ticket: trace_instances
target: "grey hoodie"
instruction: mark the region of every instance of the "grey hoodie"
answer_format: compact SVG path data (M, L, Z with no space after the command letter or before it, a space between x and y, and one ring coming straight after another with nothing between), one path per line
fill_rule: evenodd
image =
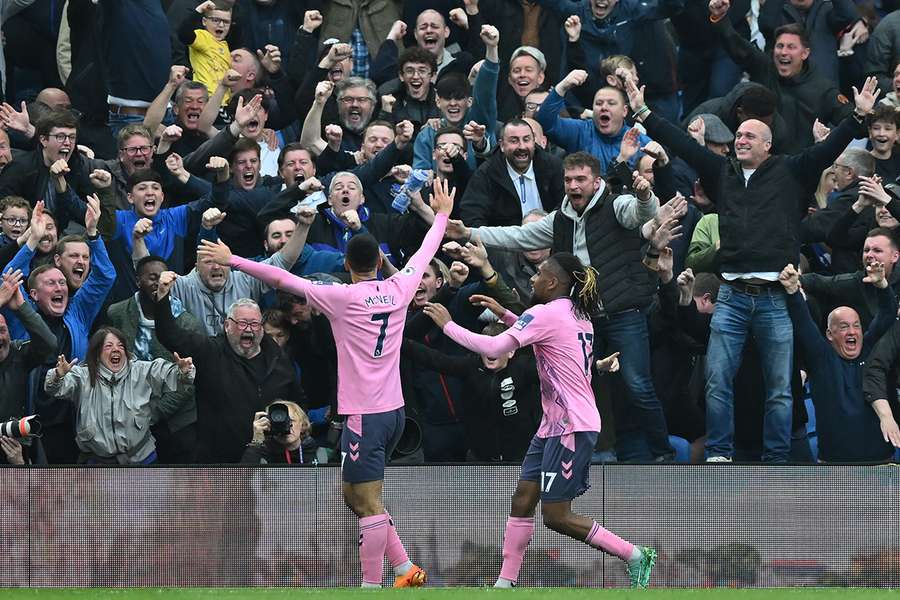
M558 248L554 246L553 227L556 211L551 212L541 220L519 226L485 227L470 228L471 237L477 236L486 247L522 251L552 248L557 251L569 251L576 255L584 265L590 265L591 261L587 246L585 227L586 218L598 201L607 186L604 181L581 214L577 213L566 196L561 203L560 210L575 223L574 248ZM614 207L616 218L623 227L630 229L639 227L654 217L659 207L658 198L654 195L646 202L639 201L634 195L622 194L615 198Z

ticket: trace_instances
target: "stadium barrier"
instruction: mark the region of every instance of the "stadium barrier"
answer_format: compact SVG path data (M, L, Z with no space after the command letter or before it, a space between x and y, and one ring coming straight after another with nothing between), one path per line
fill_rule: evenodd
M0 569L0 586L182 586L357 586L360 581L357 546L357 521L342 504L340 472L334 467L73 468L0 469L3 563ZM627 539L657 547L660 557L652 582L653 586L900 586L900 475L896 466L860 466L610 465L592 467L592 487L574 507ZM490 585L498 574L505 517L519 471L516 466L429 465L387 468L384 499L412 559L428 570L430 586ZM541 527L539 521L523 567L519 585L617 587L628 585L621 562Z

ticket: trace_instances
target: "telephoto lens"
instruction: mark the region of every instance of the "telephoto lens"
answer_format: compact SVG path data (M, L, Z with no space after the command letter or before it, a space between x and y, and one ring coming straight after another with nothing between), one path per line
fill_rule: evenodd
M13 419L0 423L0 436L21 438L35 436L39 435L41 430L41 424L36 414L18 419Z

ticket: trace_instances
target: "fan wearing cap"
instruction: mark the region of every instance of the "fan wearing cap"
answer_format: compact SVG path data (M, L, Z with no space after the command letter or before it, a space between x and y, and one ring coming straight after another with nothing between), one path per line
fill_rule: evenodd
M532 46L520 46L513 51L508 65L507 85L501 85L498 90L498 114L501 122L506 122L523 114L526 108L526 97L534 91L544 91L545 75L547 63L544 53L540 50Z

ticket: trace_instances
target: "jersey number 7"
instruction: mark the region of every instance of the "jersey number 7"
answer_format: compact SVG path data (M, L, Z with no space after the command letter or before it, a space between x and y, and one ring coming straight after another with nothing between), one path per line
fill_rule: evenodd
M390 317L390 313L376 313L371 316L371 321L375 322L380 321L382 322L379 333L373 353L373 357L377 358L381 356L383 352L383 348L386 337L387 329Z

